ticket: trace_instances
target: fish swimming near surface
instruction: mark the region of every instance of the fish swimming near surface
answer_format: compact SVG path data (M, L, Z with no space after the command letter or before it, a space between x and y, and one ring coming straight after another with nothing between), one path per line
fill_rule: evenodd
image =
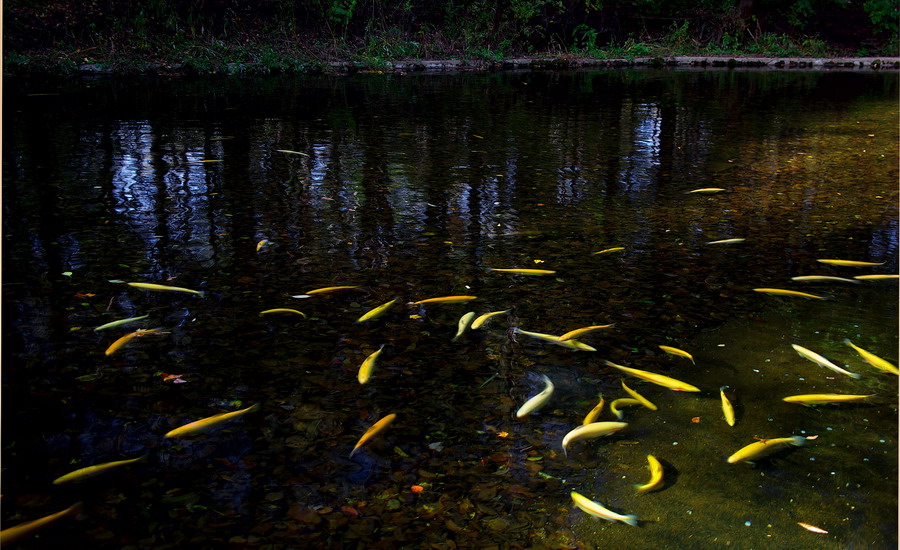
M194 294L204 298L206 292L180 287L148 283L136 282L129 282L128 285L132 287L144 290L164 292L177 292Z
M597 255L614 252L621 251L625 250L625 247L611 247L613 248L609 248L596 252L594 252L593 255Z
M816 526L807 523L801 522L797 522L798 525L810 532L818 534L828 534L828 531Z
M564 342L570 340L587 333L602 329L613 327L614 323L613 324L599 325L588 326L572 330L558 337L558 342Z
M557 272L554 270L533 269L525 268L514 268L508 269L488 268L489 271L523 275L536 276L551 275Z
M731 244L743 242L747 239L743 238L729 238L731 239L726 239L707 242L706 245L725 244Z
M862 267L877 266L884 265L885 262L876 263L876 262L859 261L836 259L817 259L818 262L827 264L832 265L854 267Z
M664 470L661 463L652 455L647 455L647 458L651 475L651 477L648 483L642 485L638 484L635 485L637 492L641 494L659 489L663 486L664 480L663 481Z
M377 307L372 309L366 313L361 316L357 321L358 323L376 319L383 315L389 308L400 300L396 298L388 302Z
M686 358L688 358L694 365L695 363L693 356L689 353L683 350L669 346L659 345L659 348L666 353Z
M900 274L870 274L868 275L864 275L854 276L854 279L863 280L879 280L896 279L900 279Z
M735 412L732 404L725 394L724 389L729 386L720 386L720 392L721 404L723 413L726 423L730 426L734 426L736 422Z
M99 464L79 469L59 477L52 482L54 484L59 484L78 481L101 474L109 470L141 461L146 459L149 455L146 454L136 458L116 461Z
M247 413L259 411L262 406L258 403L246 408L235 411L219 414L192 422L172 430L165 434L164 438L181 438L190 437L206 433L219 427L225 423L240 417Z
M642 405L647 408L651 410L658 410L657 406L641 395L637 392L628 387L622 379L621 384L624 390L635 399Z
M306 295L310 295L325 294L334 292L342 290L346 290L357 289L361 287L357 285L344 285L342 286L337 286L325 287L312 290L305 292Z
M361 365L358 372L358 380L360 384L364 384L368 382L374 370L378 356L381 354L384 347L383 343L380 348L368 356Z
M797 403L808 407L825 404L834 403L839 403L857 401L869 398L874 396L874 394L864 395L838 394L803 394L784 397L783 401L790 403Z
M808 276L802 276L792 277L790 280L802 282L843 282L859 284L858 280L839 277L831 276L812 275Z
M352 457L358 449L373 437L389 426L395 419L397 415L392 413L387 415L368 428L355 445L349 456Z
M138 329L119 338L110 345L105 352L107 356L111 355L129 343L132 339L149 334L169 334L157 329Z
M773 295L788 296L801 297L809 299L826 299L824 297L803 292L784 289L770 288L755 288L754 291Z
M554 386L551 380L546 375L542 375L545 387L541 392L530 398L520 407L516 413L516 418L521 418L535 411L547 403L552 395L554 390Z
M596 421L603 409L605 401L602 395L598 395L599 402L595 407L591 409L584 419L582 425L590 424Z
M477 299L477 296L468 296L463 295L459 296L447 296L431 298L412 302L413 305L443 303L465 303Z
M637 399L633 398L619 398L612 401L610 405L610 411L620 420L624 418L624 413L620 409L620 407L641 405L641 401Z
M605 365L616 368L626 373L636 377L676 391L699 392L700 389L692 385L663 375L615 364L610 361L606 360Z
M82 503L79 502L66 509L35 520L26 522L4 529L0 533L0 546L5 546L32 534L60 519L69 515L76 513L81 509Z
M271 243L268 240L264 239L258 242L256 246L256 251L258 252L265 246L266 246Z
M506 310L490 312L483 314L477 317L472 323L470 328L473 330L480 328L483 324L493 317L509 313L511 309Z
M697 188L699 189L694 189L686 192L686 194L710 194L722 192L726 190L723 188Z
M596 351L596 349L575 339L571 339L564 341L560 341L558 336L542 333L532 332L523 330L515 326L514 333L521 334L548 342L570 349L581 351Z
M468 312L461 317L458 322L458 329L456 335L452 338L451 342L456 342L465 332L469 327L473 320L475 316L475 312Z
M121 326L135 322L145 319L149 317L148 315L141 316L117 320L98 326L93 329L95 332Z
M589 499L580 494L575 491L571 491L570 495L575 506L592 516L612 522L619 521L635 527L638 523L638 519L636 515L625 515L614 512L606 508L598 502Z
M731 464L742 461L746 461L750 462L769 455L782 449L789 446L802 446L808 439L815 439L816 436L809 437L798 436L770 439L757 441L742 448L729 457L726 462Z
M900 375L900 371L897 366L894 365L888 361L881 358L872 353L853 344L850 340L845 338L843 342L854 349L866 362L884 372L891 374Z
M579 426L568 432L564 437L562 441L562 447L566 455L568 446L573 442L582 439L590 439L613 434L625 428L629 424L622 422L595 422L585 425Z
M790 344L800 356L831 370L838 373L857 379L862 378L861 374L848 371L836 365L822 356L804 347L794 344Z
M260 312L258 316L262 316L267 314L278 313L290 313L299 315L306 318L306 315L302 312L298 310L294 309L286 308L275 308L273 309L265 310Z

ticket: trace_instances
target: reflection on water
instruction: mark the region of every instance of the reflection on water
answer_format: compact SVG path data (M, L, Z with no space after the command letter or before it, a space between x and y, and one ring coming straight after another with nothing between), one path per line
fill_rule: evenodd
M621 71L235 80L26 82L11 84L4 154L3 527L85 502L85 512L21 544L36 547L68 541L121 548L256 546L381 547L567 547L607 544L669 548L888 548L897 546L897 378L877 373L841 342L844 338L897 362L897 283L795 283L791 276L897 273L897 75ZM661 410L624 409L629 428L611 437L574 443L567 458L558 445L603 394L610 401L625 394L605 360L686 380L704 391L685 395L631 379ZM725 464L725 457L754 440L801 433L820 438L757 466ZM263 409L197 441L164 440L161 435L184 423L258 402ZM583 339L598 352L575 352L510 332L511 327L557 335L583 325L616 323ZM49 482L76 468L149 452L152 460L70 487ZM640 518L639 527L592 521L571 506L570 490ZM780 401L787 394L828 392L876 394L870 403L806 409ZM403 303L444 295L478 295L469 304L394 306L379 320L355 324L361 313L396 297ZM813 349L865 378L845 378L795 355L792 342ZM557 386L550 404L523 420L514 411L543 387L541 373ZM637 497L631 485L648 481L647 453L663 461L664 490ZM451 343L461 315L514 309ZM136 328L163 328L166 337L137 338L120 353L103 356L110 342ZM120 282L143 281L204 290L208 297L137 291ZM373 422L391 412L398 420L349 459L351 447ZM721 421L718 388L729 385L739 413L734 429ZM757 287L787 288L828 296L824 302L760 295ZM383 343L384 351L370 383L357 384L358 365ZM93 326L146 313L148 324L94 333ZM820 265L818 257L886 262L867 269ZM557 270L552 277L527 277L487 271L489 267ZM334 285L363 285L361 289L302 298L303 291ZM698 364L660 352L660 344L689 350ZM300 309L308 318L257 314L276 307ZM796 521L822 526L829 534L808 533ZM717 195L687 193L707 186L726 189ZM733 237L746 241L718 246L705 243ZM51 88L61 96L25 96Z

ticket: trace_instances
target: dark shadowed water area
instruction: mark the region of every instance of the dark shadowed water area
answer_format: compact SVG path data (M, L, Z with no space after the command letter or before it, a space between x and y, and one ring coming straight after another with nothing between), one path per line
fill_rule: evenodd
M896 365L898 356L898 280L858 280L855 275L898 273L898 76L894 74L623 70L619 71L271 78L28 80L5 82L3 144L2 520L4 529L82 503L81 509L17 543L19 548L375 548L886 549L897 547L897 377L868 364L844 339ZM626 396L622 381L659 407L623 407L625 428L610 436L561 444L603 395L607 403L598 421L615 421L609 402ZM725 459L757 439L803 436L802 443L750 464ZM571 491L638 519L637 526L599 520L572 506ZM191 439L164 436L184 423L262 405ZM582 326L613 324L578 338L597 351L575 351L515 330L559 335ZM820 393L870 395L862 401L811 408L782 401L788 395ZM677 392L620 372L605 361L682 380L702 391ZM71 483L52 483L70 470L143 456L147 458ZM453 340L463 314L510 310ZM545 388L543 374L556 386L545 406L517 419L518 407ZM856 379L802 358L790 345L800 345L863 377ZM633 486L649 481L648 454L663 463L663 486L642 495ZM350 455L364 431L390 413L397 418ZM175 286L205 293L142 291L130 281ZM356 379L364 360L384 346L368 382ZM723 421L721 386L737 411L735 427ZM477 296L467 303L411 303L441 296ZM396 299L381 317L357 323L368 310ZM495 272L490 268L555 270L537 276ZM862 267L820 263L819 258L881 263ZM116 340L139 329L159 329L138 335L106 355ZM799 291L813 298L757 292L757 287ZM106 322L147 315L131 324L95 331ZM694 360L661 351L660 344L685 350ZM310 290L338 285L359 287L309 295ZM844 280L794 281L796 276L831 276Z

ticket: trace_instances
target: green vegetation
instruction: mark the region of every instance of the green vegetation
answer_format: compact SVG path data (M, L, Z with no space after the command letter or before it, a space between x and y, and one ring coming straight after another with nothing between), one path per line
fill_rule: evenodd
M506 57L571 55L604 58L661 57L671 55L779 56L897 56L900 10L895 0L791 0L787 3L774 0L573 0L313 0L306 2L279 0L182 2L174 0L149 0L140 3L109 0L63 0L49 4L35 0L4 1L4 72L40 67L57 72L68 72L85 63L139 73L152 68L182 72L294 72L318 69L333 61L351 62L362 68L380 69L393 60L455 58L496 62Z

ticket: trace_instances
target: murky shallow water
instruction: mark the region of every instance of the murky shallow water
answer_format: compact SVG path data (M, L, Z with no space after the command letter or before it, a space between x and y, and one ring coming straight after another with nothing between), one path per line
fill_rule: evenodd
M235 80L10 83L4 144L3 527L46 515L81 499L84 511L19 544L26 548L68 543L117 548L220 547L587 547L614 544L640 548L892 548L897 544L897 380L864 364L843 338L897 363L897 281L797 283L792 276L897 273L897 75L623 71L619 72ZM627 383L656 403L660 410L624 409L628 428L608 438L573 443L567 458L559 443L597 401L626 396L605 360L682 379L702 388L700 394L674 392L631 378ZM817 439L756 466L726 464L725 458L754 439L817 434ZM162 435L183 423L255 403L263 409L195 441L169 440ZM616 324L584 338L597 352L574 352L511 332L510 328L557 334L588 324ZM572 489L641 521L638 527L594 521L571 506ZM864 404L805 408L780 401L785 395L822 392L876 394ZM148 460L72 485L51 485L52 479L77 468L148 453ZM451 343L460 315L510 309L514 311ZM542 388L541 373L557 386L550 404L523 420L513 416L519 405ZM811 348L864 378L851 380L797 356L790 343ZM664 490L637 497L632 485L648 480L647 453L664 462ZM115 281L146 281L204 290L207 297L138 291ZM136 328L161 328L169 334L137 339L116 354L103 355L112 341ZM392 412L398 420L349 458L350 450L369 425ZM718 387L728 385L739 414L733 429L722 421ZM443 295L477 295L471 303L410 306L407 302ZM823 301L755 293L757 287L788 288L828 297ZM111 320L148 314L145 324L98 333L91 329ZM490 267L555 269L553 276L527 277L488 272ZM384 343L372 381L359 385L357 368ZM362 313L395 297L401 302L376 321L355 323ZM817 257L887 262L872 268L826 266ZM362 285L360 289L300 299L304 291L331 285ZM697 363L661 353L660 343L689 350ZM277 307L301 309L306 317L258 314ZM797 521L828 529L827 535L806 532ZM726 189L719 194L687 194L706 186ZM706 245L729 237L747 239L735 244Z

